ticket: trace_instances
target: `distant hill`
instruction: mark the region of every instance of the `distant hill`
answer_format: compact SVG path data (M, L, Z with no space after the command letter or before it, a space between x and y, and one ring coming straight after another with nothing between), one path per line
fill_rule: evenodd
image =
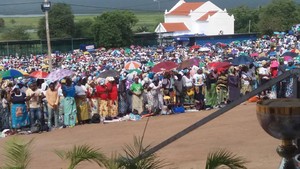
M63 2L71 5L73 10L74 14L87 14L100 13L104 11L112 10L117 9L132 9L132 10L149 12L158 11L162 11L162 13L165 9L169 9L179 1L177 0L51 0L52 3ZM43 14L41 10L40 6L43 0L12 0L6 1L2 0L0 3L0 15L30 15ZM271 0L210 0L222 9L226 8L228 9L243 5L251 7L258 7L266 4L271 2ZM188 2L197 2L194 0L185 0ZM300 0L296 0L296 2L300 2Z

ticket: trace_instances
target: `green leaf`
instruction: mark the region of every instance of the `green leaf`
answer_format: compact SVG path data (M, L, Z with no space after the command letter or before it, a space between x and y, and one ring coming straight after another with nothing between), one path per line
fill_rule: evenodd
M4 158L5 156L4 165L5 163L4 167L1 168L3 169L27 169L29 165L31 158L30 145L31 145L33 140L30 141L26 143L24 143L16 138L12 138L11 140L7 141L5 146L4 147Z
M246 169L245 165L247 162L241 157L239 157L228 151L223 149L222 149L215 152L209 153L206 163L206 169L215 169L221 166L226 166L230 168L231 169Z

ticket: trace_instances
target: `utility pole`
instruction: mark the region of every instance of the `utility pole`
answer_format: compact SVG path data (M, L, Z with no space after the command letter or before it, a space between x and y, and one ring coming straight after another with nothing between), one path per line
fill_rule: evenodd
M49 71L53 70L52 69L52 65L51 46L50 34L49 25L49 18L48 13L51 7L51 2L47 1L49 0L44 0L44 2L41 6L42 10L45 14L45 19L46 35L47 43L48 53L48 57Z
M249 20L249 26L248 33L252 32L251 31L251 20Z

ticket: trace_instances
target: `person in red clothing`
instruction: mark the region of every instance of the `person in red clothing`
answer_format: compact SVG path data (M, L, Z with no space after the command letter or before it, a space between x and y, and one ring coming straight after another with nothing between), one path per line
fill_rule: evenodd
M105 79L100 79L100 81L98 85L96 87L96 93L98 97L99 110L101 118L103 118L107 117L109 112L108 111L108 93L107 86L105 84Z
M108 82L106 85L107 85L109 98L108 104L109 110L109 114L112 118L116 118L118 114L118 90L116 82L114 78L113 77L109 77L107 78Z

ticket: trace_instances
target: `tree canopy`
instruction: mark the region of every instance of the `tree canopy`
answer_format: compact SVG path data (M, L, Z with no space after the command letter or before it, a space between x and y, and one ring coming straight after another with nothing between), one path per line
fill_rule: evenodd
M7 32L3 33L2 38L5 40L29 40L30 38L30 36L28 32L27 33L27 28L23 26L16 26L16 27L9 29Z
M97 43L102 46L109 47L116 47L127 46L131 44L132 43L133 33L132 28L138 21L137 17L131 12L127 11L113 11L109 12L106 12L101 15L96 17L94 22L93 29L94 38Z
M75 27L74 20L74 16L71 9L71 6L64 3L55 3L52 7L49 12L49 21L50 37L53 38L65 38L72 37L74 32L74 25ZM39 38L44 39L46 38L45 21L45 17L44 17L40 20L39 24L38 33Z

